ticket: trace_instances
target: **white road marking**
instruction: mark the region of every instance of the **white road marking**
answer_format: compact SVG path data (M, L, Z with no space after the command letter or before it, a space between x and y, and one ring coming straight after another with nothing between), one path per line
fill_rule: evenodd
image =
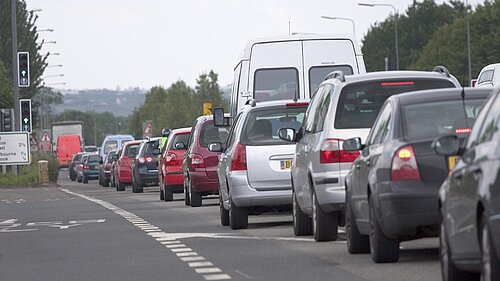
M180 248L176 249L171 249L171 251L175 253L184 252L189 252L194 251L190 248Z
M196 256L199 254L195 252L180 252L182 253L177 253L175 254L179 257L192 256Z
M19 219L9 219L7 220L6 220L2 222L0 222L0 225L8 225L15 224L15 222Z
M182 257L181 260L185 262L189 262L198 261L205 260L205 258L200 256L196 256L194 257Z
M214 274L210 275L204 275L205 280L227 280L232 278L229 275L225 274Z
M177 248L186 247L186 245L184 244L172 244L168 245L169 244L165 245L165 247L170 248Z
M196 268L195 270L196 272L201 274L212 273L218 273L223 271L219 268L213 267L215 268Z
M208 262L190 262L187 264L191 267L200 267L213 266L213 263L206 261Z
M175 241L165 241L159 240L157 238L157 242L158 241L162 244L165 245L172 244L176 244L181 242L177 240Z

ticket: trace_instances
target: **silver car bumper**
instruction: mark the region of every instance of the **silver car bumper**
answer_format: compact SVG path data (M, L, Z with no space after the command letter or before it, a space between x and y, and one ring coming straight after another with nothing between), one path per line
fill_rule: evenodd
M344 210L345 202L345 177L349 171L347 170L343 170L339 171L330 171L313 174L313 178L314 182L316 197L320 205L325 212L340 211Z

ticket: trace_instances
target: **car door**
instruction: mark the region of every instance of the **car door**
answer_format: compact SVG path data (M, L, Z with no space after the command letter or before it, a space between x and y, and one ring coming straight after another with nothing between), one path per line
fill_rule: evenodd
M217 169L219 182L219 193L224 201L228 201L229 195L229 187L227 181L227 177L230 172L231 164L231 160L230 156L233 152L233 150L238 139L236 134L238 126L240 126L242 113L240 113L235 119L234 123L230 130L227 141L223 144L224 150L220 155L219 164Z
M482 171L484 163L489 160L490 156L495 149L491 141L493 136L498 134L498 114L495 109L500 108L500 100L497 96L494 101L486 103L485 108L494 110L483 110L477 118L475 125L466 145L466 150L453 172L450 178L450 183L445 204L448 241L455 258L462 259L479 259L479 246L477 238L477 215L475 211L477 206L477 190L483 176Z
M367 225L369 221L368 190L369 185L374 182L376 176L377 162L384 149L384 144L389 135L392 117L392 105L390 102L386 102L383 106L368 136L366 145L359 156L354 163L354 171L353 173L354 183L350 193L351 206L358 224L363 224Z
M313 96L305 115L305 119L300 130L303 135L296 145L295 156L292 165L292 185L298 202L302 209L307 209L311 208L311 195L309 181L309 169L311 160L309 155L311 146L314 145L313 142L314 138L313 134L315 130L316 123L314 122L316 113L320 104L322 97L325 92L325 88L322 84Z

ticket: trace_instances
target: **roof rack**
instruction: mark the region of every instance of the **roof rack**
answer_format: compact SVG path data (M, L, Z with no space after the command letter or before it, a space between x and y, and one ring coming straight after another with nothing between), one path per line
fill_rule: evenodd
M337 70L332 72L325 77L324 81L327 80L337 78L342 82L345 82L345 76L343 72L344 71Z
M437 72L446 76L447 77L451 77L449 70L444 66L439 65L435 67L432 70L432 71Z

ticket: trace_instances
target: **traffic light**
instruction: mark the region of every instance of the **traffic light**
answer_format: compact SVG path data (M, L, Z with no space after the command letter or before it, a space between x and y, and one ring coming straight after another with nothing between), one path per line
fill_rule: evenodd
M21 131L31 132L32 130L32 121L31 104L31 100L29 99L21 99L20 102L20 111Z
M13 125L13 110L11 109L2 109L0 110L1 118L1 122L0 126L1 126L0 131L4 132L8 132L12 131Z
M30 81L29 60L29 53L27 52L18 52L18 83L19 87L29 87L30 85Z

